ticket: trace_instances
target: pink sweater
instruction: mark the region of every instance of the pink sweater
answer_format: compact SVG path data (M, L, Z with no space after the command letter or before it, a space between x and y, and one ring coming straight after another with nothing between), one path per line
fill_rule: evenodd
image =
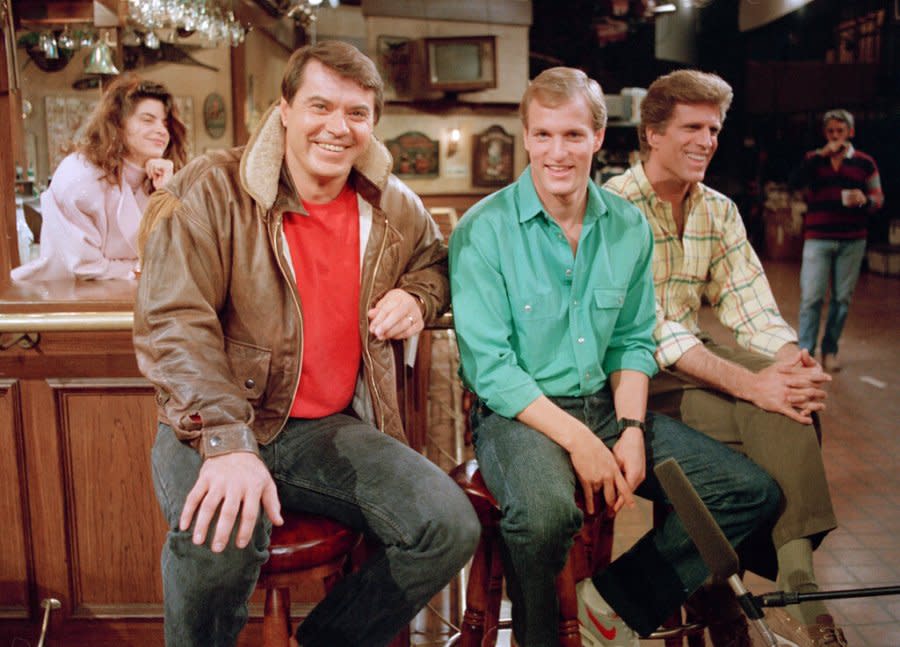
M40 240L40 258L13 270L11 275L14 280L52 280L69 278L94 279L132 278L138 257L136 240L141 216L149 198L143 187L146 175L144 169L125 161L121 181L116 186L101 178L103 173L79 154L73 153L63 159L53 176L51 185L41 196L42 226Z

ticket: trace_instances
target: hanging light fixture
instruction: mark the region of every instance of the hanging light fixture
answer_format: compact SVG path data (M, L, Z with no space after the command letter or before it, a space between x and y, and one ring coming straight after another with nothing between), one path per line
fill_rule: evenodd
M85 72L89 74L110 75L118 75L120 72L113 62L111 49L105 38L101 36L91 48L88 55L85 59Z
M175 32L193 33L198 31L213 47L223 43L232 46L241 45L249 29L234 17L232 0L128 0L128 15L130 23L139 30L148 33L160 29L169 29Z

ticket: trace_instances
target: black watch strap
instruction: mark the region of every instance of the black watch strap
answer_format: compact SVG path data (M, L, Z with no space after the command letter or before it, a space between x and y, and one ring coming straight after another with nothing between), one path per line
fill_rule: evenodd
M639 428L643 435L646 431L645 422L639 420L626 418L621 418L617 420L617 425L619 433L621 433L626 429L630 427Z

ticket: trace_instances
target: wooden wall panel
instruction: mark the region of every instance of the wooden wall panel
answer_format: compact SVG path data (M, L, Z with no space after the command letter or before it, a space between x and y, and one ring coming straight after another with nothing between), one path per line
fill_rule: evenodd
M3 379L0 383L0 517L3 521L3 531L0 535L0 618L28 618L28 585L32 580L26 528L27 524L26 510L27 492L25 488L21 414L20 388L17 382Z
M165 522L155 499L151 474L150 453L156 430L156 411L152 389L144 379L111 379L51 380L57 403L67 513L67 531L72 577L72 611L74 616L160 616L162 597L159 563L159 552L166 533Z

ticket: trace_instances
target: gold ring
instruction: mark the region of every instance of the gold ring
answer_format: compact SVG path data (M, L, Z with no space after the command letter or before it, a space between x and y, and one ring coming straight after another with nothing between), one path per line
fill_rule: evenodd
M412 315L408 315L409 324L412 325L414 324L414 318Z

